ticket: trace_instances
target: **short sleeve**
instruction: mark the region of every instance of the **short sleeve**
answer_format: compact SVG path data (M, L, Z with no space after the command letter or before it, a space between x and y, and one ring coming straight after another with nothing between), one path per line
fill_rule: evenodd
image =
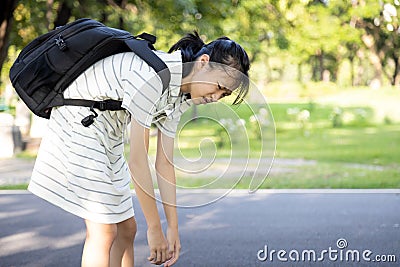
M158 120L160 121L155 122L156 127L164 134L169 137L174 138L175 138L176 134L176 130L179 123L179 119L172 119L165 117L165 118Z
M136 59L132 60L131 64L126 64L126 68L121 69L121 78L123 90L122 107L126 109L135 120L144 127L150 128L155 111L157 102L160 98L162 90L162 83L158 75L142 60L136 56Z
M155 122L156 127L164 134L169 137L174 138L176 137L176 133L182 114L186 112L192 105L192 101L184 101L177 107L167 116Z

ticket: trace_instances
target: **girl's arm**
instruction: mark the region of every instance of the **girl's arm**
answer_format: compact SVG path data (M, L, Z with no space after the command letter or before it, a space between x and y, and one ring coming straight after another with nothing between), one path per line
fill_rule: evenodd
M136 120L132 119L131 124L130 150L129 167L132 175L135 191L145 217L148 226L147 235L150 251L149 261L158 264L164 263L168 258L167 247L168 245L162 231L160 219L158 212L154 194L154 188L148 161L149 130L140 125Z
M168 226L175 227L178 225L176 207L176 183L175 172L173 163L173 159L174 139L167 136L158 131L157 146L157 150L155 166L157 174L157 179L164 208L168 224Z
M157 146L156 164L157 179L161 197L163 202L164 210L166 215L168 226L167 236L169 257L173 258L164 265L169 266L173 264L178 260L181 247L178 230L178 219L176 207L176 182L175 171L173 161L174 139L165 135L160 131L158 131Z

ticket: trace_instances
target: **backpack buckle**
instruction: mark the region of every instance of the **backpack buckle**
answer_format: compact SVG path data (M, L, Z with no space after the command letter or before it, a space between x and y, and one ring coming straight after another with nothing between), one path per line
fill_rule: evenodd
M109 100L97 101L95 102L93 107L98 109L101 111L112 110L110 111L123 110L123 109L121 106L122 102L117 100L107 99Z
M94 113L94 114L89 115L82 119L81 122L84 127L89 127L92 123L93 125L94 119L98 117L98 115L95 111L93 107L93 105L90 109L90 111Z
M110 109L109 105L107 100L102 100L104 101L99 101L95 103L94 107L101 111L104 111Z
M155 45L156 40L156 36L149 34L145 32L142 33L133 37L138 38L140 38L147 41L148 42L153 45L154 43Z
M101 111L103 111L107 110L107 102L105 101L99 101L96 106L98 107L95 107Z

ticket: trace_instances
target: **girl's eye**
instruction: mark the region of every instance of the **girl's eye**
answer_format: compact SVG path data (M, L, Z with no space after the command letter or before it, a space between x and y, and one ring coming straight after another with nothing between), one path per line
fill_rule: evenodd
M227 89L222 88L220 84L218 83L217 82L218 88L219 90L223 90L226 92L222 94L221 97L225 97L231 95L231 92Z
M217 85L219 90L228 91L228 89L224 88L217 82Z

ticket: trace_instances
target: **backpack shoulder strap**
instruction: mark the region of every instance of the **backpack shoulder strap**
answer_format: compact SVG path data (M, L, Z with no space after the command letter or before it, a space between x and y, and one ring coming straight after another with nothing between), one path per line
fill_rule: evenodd
M135 39L129 39L125 40L125 44L136 54L141 58L147 62L156 72L160 77L162 81L163 85L163 92L168 88L170 81L171 75L169 70L167 66L156 54L152 52L148 45L148 41Z

